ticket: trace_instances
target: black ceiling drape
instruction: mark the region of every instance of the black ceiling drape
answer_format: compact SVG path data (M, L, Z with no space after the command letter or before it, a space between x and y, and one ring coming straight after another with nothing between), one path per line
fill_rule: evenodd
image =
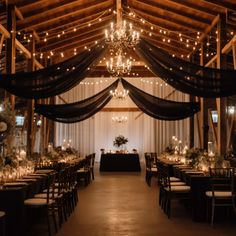
M108 87L97 94L84 100L74 103L66 104L52 105L36 104L35 108L35 112L48 118L55 121L63 123L73 123L77 122L82 121L92 116L100 110L111 100L112 96L110 92L110 90L114 90L117 86L119 80L117 80Z
M206 97L223 97L232 95L236 94L236 70L214 69L197 65L173 56L161 49L156 47L146 40L142 39L136 48L136 51L139 55L146 63L149 67L151 71L173 87L180 91L197 96Z
M151 95L137 88L128 82L126 80L122 79L122 84L125 89L129 90L129 95L130 97L134 102L143 112L152 117L156 119L165 120L178 120L183 119L189 117L193 115L200 110L200 106L198 103L186 102L179 102L171 101L159 98Z
M0 75L0 87L17 96L26 98L31 99L36 99L49 97L54 96L60 94L69 90L78 84L87 76L90 71L88 69L92 64L96 64L97 61L105 51L104 47L101 43L88 50L87 50L63 62L32 72L25 72L13 74L4 74Z

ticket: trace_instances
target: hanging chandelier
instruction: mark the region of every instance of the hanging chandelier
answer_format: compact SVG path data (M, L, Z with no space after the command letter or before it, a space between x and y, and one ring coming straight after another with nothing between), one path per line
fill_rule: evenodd
M115 122L120 123L124 123L128 121L128 117L126 116L112 116L112 121Z
M109 73L114 76L120 76L124 74L129 73L131 70L132 62L128 59L124 59L126 58L122 55L122 51L120 48L117 53L115 54L117 54L114 58L112 57L106 62L106 66Z
M129 92L128 90L123 89L123 91L118 91L117 89L113 90L115 91L111 90L110 93L113 97L113 98L118 99L125 99L127 96Z
M125 20L118 23L120 24L114 25L113 21L110 25L110 29L109 30L105 30L105 35L106 43L112 47L112 48L116 48L125 47L125 48L129 47L134 47L139 41L140 35L138 31L133 30L133 27L131 23L128 24L128 26L127 26L127 22Z

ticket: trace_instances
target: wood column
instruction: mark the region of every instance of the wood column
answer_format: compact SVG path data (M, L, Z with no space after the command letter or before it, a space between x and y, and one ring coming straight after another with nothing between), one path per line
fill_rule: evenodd
M189 136L190 136L189 139L189 147L192 148L194 147L194 117L196 116L192 116L190 117L189 128L189 133L190 131ZM190 102L195 102L195 97L191 95L190 96Z
M6 73L9 74L14 74L15 72L15 67L16 47L16 24L15 7L12 5L7 5L7 29L10 34L10 37L6 39ZM11 108L14 112L15 104L15 96L7 92L6 91L5 96L9 100L11 106ZM12 148L14 136L13 135L9 135L6 140L7 148L7 152L10 153ZM15 119L14 116L13 119Z
M27 101L27 121L28 119L27 126L27 154L29 155L33 152L34 144L34 139L35 131L33 127L34 127L34 101L33 99ZM30 49L31 57L28 61L28 71L34 71L35 69L35 63L34 59L35 51L35 40L34 35L31 39L30 44Z
M15 73L15 67L16 47L16 22L15 7L12 5L7 5L7 29L10 34L10 37L6 39L6 73L9 74ZM8 93L7 92L6 96L9 97L12 109L13 110L14 110L15 102L15 96Z
M208 146L208 133L209 129L208 120L208 113L209 103L208 99L204 98L200 98L201 111L200 112L200 121L201 129L200 133L201 135L200 141L201 139L200 147L206 150L207 150ZM203 66L204 66L204 44L202 41L201 46L201 50L200 65ZM204 76L203 73L202 76Z
M227 99L225 98L217 98L216 101L218 116L218 124L217 129L218 143L217 147L219 154L223 155L226 153L227 145L227 116L226 112L227 104ZM217 29L218 32L217 37L217 68L220 69L226 68L227 59L226 56L221 53L221 49L224 47L223 42L226 42L227 37L226 34L226 16L222 14L221 16L220 14L220 21L218 22Z

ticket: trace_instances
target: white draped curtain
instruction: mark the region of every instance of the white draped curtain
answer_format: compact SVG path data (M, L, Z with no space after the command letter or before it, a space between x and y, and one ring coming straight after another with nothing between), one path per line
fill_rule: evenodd
M113 143L116 136L121 135L125 136L129 140L126 147L129 152L132 152L132 149L137 149L142 160L145 152L157 152L159 155L170 143L173 135L177 137L185 143L188 143L189 139L189 119L185 119L180 121L164 121L156 120L139 111L120 112L114 111L101 111L92 117L84 121L72 124L68 124L56 123L55 138L56 136L55 145L57 146L61 145L65 139L67 141L71 140L73 147L79 150L80 154L83 156L95 152L96 154L96 161L100 161L100 149L105 149L106 151L115 150ZM149 78L124 78L135 86L149 93L159 97L177 101L189 101L189 96L180 92L174 91L175 90L160 79L155 77ZM61 96L69 103L84 99L93 95L111 84L116 79L112 78L86 78L82 83ZM117 99L113 99L105 108L137 108L129 97L124 100ZM124 123L120 123L112 121L112 116L127 116L128 120ZM118 90L124 89L119 83ZM57 99L57 103L63 103L58 97Z

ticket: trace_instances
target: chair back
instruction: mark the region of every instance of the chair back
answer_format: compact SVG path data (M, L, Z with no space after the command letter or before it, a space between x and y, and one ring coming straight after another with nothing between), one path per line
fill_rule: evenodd
M50 199L54 200L55 184L56 176L56 172L53 172L48 175L47 188L47 202L48 204Z
M211 184L213 195L214 197L214 192L217 191L231 191L233 194L234 190L234 168L230 167L232 168L210 168Z
M169 191L171 191L170 177L169 172L169 166L167 164L163 164L162 162L161 173L160 172L161 179L161 183L164 188L168 188Z
M145 153L145 161L146 169L151 171L152 163L151 156L149 154Z

